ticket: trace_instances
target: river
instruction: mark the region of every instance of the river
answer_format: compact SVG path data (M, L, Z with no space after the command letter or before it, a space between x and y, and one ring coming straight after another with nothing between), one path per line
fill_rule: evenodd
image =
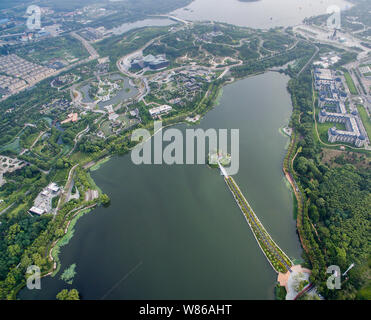
M328 7L336 5L343 10L349 8L351 4L343 0L262 0L254 2L242 2L238 0L195 0L187 7L176 10L172 14L178 17L189 20L198 21L208 20L215 21L224 22L236 25L255 28L267 29L279 26L291 26L300 24L304 18L314 16L325 14Z
M147 165L137 166L132 163L130 155L115 157L91 175L102 190L111 197L112 203L109 208L98 208L81 218L76 225L75 234L69 244L62 248L60 256L62 263L61 270L55 278L49 277L42 279L42 289L34 291L23 289L18 297L25 299L53 299L62 288L76 288L84 299L273 299L277 276L260 250L250 229L219 172L204 165L181 165L171 166ZM288 77L278 73L270 72L233 83L225 87L219 105L209 112L197 127L204 128L240 128L240 170L234 178L271 236L290 258L300 258L301 248L297 235L293 215L293 200L282 171L282 164L288 139L279 133L279 128L287 123L291 113L291 100L286 88ZM63 269L76 262L76 274L72 287L59 279ZM183 131L187 125L177 125Z

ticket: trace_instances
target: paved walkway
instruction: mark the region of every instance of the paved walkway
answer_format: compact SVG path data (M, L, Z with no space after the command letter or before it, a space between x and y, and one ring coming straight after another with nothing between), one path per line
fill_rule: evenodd
M293 288L294 283L295 281L295 277L297 277L301 272L303 275L303 279L309 279L309 275L311 274L311 270L304 268L300 265L296 265L292 267L291 268L292 272L290 273L289 271L285 273L279 273L277 282L278 281L280 285L285 287L286 289L287 294L286 296L286 300L293 300L296 296L298 293Z

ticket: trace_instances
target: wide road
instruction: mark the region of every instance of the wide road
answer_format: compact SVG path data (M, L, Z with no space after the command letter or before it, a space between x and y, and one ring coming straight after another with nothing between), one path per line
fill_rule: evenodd
M76 33L75 32L71 32L71 35L78 40L81 41L85 48L88 52L90 56L90 59L94 59L99 58L99 54L98 53L92 45L85 39Z

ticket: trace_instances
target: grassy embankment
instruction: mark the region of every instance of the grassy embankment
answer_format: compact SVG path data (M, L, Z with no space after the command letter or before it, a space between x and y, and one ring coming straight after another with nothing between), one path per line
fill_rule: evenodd
M350 72L344 72L344 76L348 87L351 94L354 95L358 95L358 92L351 76L349 73Z
M363 105L357 105L357 108L360 116L362 120L364 126L367 132L369 138L371 139L371 121Z

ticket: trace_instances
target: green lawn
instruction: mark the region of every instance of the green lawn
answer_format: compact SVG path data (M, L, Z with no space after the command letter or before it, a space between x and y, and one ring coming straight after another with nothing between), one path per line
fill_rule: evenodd
M19 55L22 56L28 60L32 60L33 62L42 64L46 63L52 59L60 59L68 61L74 59L82 59L88 57L88 53L80 41L76 39L69 35L65 35L67 36L63 36L45 40L42 40L38 43L32 44L34 45L25 46L25 48L20 49Z
M358 92L351 76L349 73L350 72L344 72L344 76L351 94L354 95L358 95Z
M30 148L30 147L37 138L39 136L40 132L38 131L36 132L31 134L25 135L23 133L22 138L22 139L21 143L24 148Z
M91 155L77 151L79 152L74 152L70 157L71 161L76 162L84 163L87 162L91 161L92 159Z
M316 108L316 112L317 126L318 133L321 139L324 143L329 143L328 140L328 129L329 129L335 126L338 130L346 130L345 124L341 123L333 123L331 122L319 123L318 118L318 112L319 112L318 108ZM316 135L314 132L314 136L316 137ZM313 129L314 131L314 127L313 125Z
M101 129L103 133L104 133L106 137L112 135L112 131L110 125L110 121L106 121L101 125Z
M335 126L339 130L346 130L345 124L341 123L336 123L327 122L323 123L317 123L318 131L319 134L322 141L326 143L330 143L328 141L328 129L329 129Z
M369 139L371 136L371 121L367 114L366 110L365 110L364 106L360 105L357 105L358 111L362 120L364 126L367 132Z
M20 152L20 141L19 137L17 137L10 143L2 147L0 147L0 152L9 151L7 150L12 151L18 153Z

